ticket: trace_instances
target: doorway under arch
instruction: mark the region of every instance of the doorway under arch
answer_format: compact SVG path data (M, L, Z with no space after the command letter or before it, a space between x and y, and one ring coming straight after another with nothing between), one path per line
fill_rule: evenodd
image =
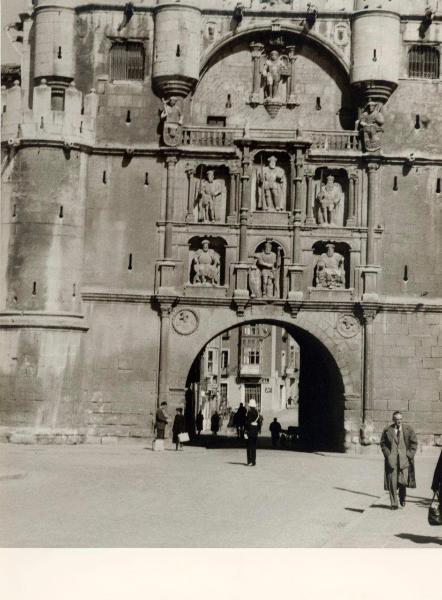
M186 387L186 418L189 431L193 431L198 400L198 386L201 386L202 376L201 359L206 349L213 340L226 337L229 333L249 325L260 325L275 326L283 330L299 345L299 370L297 408L297 423L299 438L298 448L314 452L318 450L344 452L344 404L345 388L341 371L332 354L322 341L306 330L287 322L273 319L260 319L247 321L218 333L200 351L195 358L187 376ZM267 435L272 414L268 411L264 418L263 435ZM273 410L273 416L278 418L278 410ZM222 381L220 373L218 384ZM240 360L240 351L237 356Z

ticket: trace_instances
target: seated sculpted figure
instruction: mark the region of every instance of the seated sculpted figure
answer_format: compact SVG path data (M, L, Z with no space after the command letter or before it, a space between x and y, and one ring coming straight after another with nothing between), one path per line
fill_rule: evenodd
M260 271L261 275L261 297L273 298L277 293L277 277L279 266L279 257L272 249L272 243L267 240L264 250L255 254L256 261L256 265Z
M317 218L318 224L325 226L329 225L334 226L343 226L343 212L344 196L341 185L336 182L333 175L327 176L326 184L321 186L321 188L317 197L317 206L318 204Z
M284 206L286 199L286 176L283 168L277 166L277 159L274 155L268 158L268 165L258 172L259 195L257 208L267 211L280 211L284 210Z
M197 250L193 258L193 263L194 275L192 283L195 284L219 285L220 279L220 255L214 250L209 248L209 241L206 239L202 241L202 249Z
M335 248L334 244L330 243L326 244L327 252L321 254L316 265L316 286L322 288L343 288L345 285L345 281L344 258L341 254L335 252Z

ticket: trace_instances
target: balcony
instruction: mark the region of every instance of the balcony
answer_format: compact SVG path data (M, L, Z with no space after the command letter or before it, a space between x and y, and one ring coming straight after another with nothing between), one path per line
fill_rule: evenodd
M260 141L272 141L292 143L298 141L310 146L311 151L320 154L324 152L361 152L361 139L358 131L338 131L288 130L252 129L203 126L190 126L182 128L182 146L189 146L227 148L233 146L235 142L246 139Z
M240 368L240 374L241 376L252 377L259 377L261 374L261 365L259 364L242 364Z

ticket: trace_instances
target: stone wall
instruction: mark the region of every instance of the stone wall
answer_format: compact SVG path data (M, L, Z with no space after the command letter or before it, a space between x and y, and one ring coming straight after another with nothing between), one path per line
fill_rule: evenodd
M389 421L394 410L402 410L405 421L413 424L421 442L434 443L434 434L442 435L442 315L417 311L413 313L380 313L375 320L375 374L374 413L375 429L378 435Z

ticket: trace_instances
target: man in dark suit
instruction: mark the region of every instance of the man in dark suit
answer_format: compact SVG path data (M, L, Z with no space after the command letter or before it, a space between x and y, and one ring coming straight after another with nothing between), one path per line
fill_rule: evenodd
M167 425L169 421L169 416L167 412L167 402L163 401L158 409L157 408L156 415L155 423L156 433L156 437L159 439L165 439L165 430Z
M256 466L256 455L257 441L259 430L259 426L260 416L257 409L255 399L250 399L246 416L247 449L247 466Z
M404 508L406 501L406 487L415 488L416 486L414 462L414 458L417 448L417 438L413 429L409 426L402 423L402 414L398 411L393 412L393 423L383 431L380 443L381 449L385 458L384 477L384 489L389 491L392 510L399 509L399 504Z

